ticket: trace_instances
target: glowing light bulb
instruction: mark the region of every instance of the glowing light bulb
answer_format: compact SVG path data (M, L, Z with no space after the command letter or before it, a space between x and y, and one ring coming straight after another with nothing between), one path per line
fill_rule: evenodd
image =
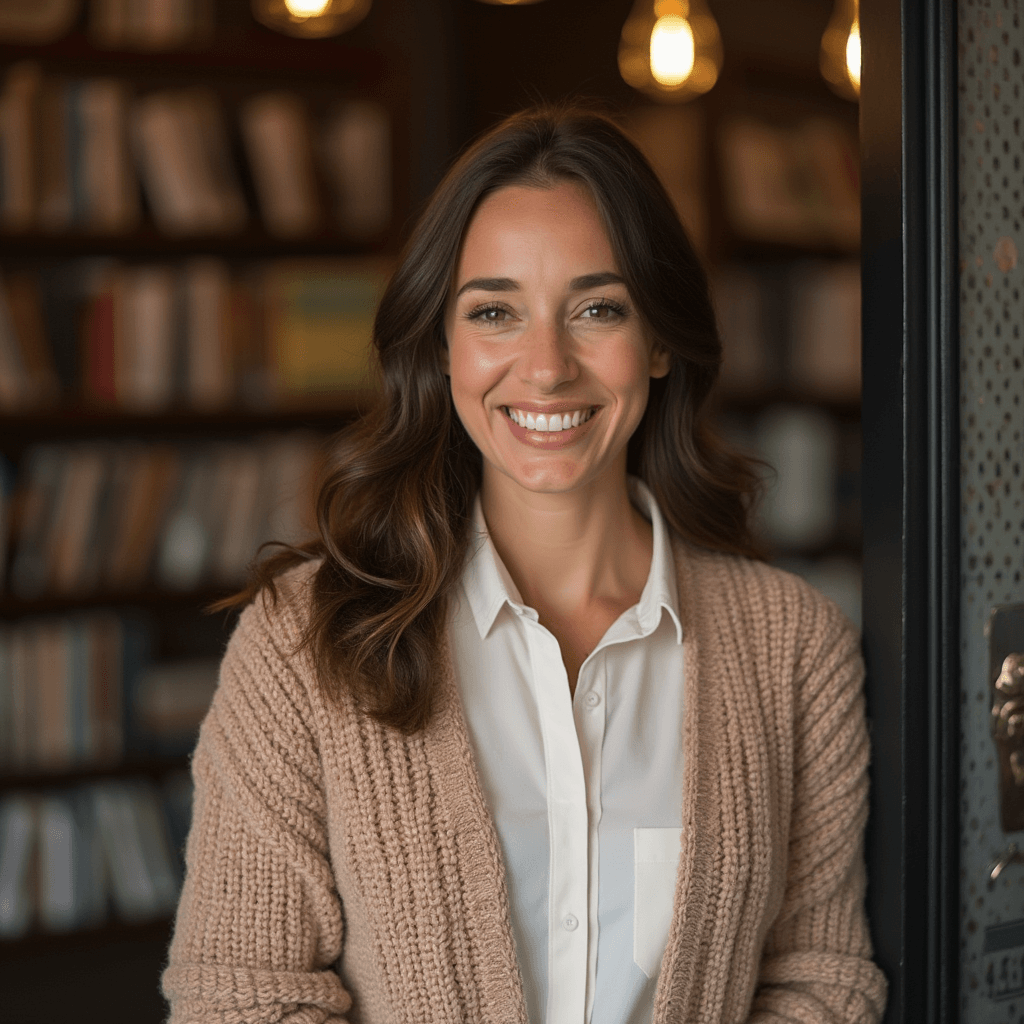
M330 5L331 0L285 0L285 5L289 13L294 17L303 19L321 16Z
M686 18L674 15L667 15L659 18L655 24L651 35L650 46L650 61L651 73L659 84L670 87L681 85L691 73L694 65L695 51L693 32Z
M706 0L634 0L634 6L622 29L618 58L620 73L628 84L658 100L668 102L690 99L709 90L717 80L723 57L721 39L717 24L707 8Z
M301 38L321 38L339 34L350 29L361 21L371 9L372 0L250 0L254 17L264 25L276 31Z
M859 28L859 22L854 21L847 39L845 52L847 73L851 82L859 92L861 76L861 42Z
M822 37L820 53L820 67L823 76L834 91L845 98L856 101L859 97L861 74L861 42L859 24L858 0L835 0L834 11Z

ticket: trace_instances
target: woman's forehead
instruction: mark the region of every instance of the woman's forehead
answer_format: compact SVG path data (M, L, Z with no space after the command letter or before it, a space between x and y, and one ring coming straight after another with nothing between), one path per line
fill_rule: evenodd
M459 288L470 277L531 277L540 273L550 274L560 270L570 277L617 270L613 249L601 214L588 189L573 182L562 181L547 187L511 185L491 193L481 202L469 224L461 247L456 273L456 284Z

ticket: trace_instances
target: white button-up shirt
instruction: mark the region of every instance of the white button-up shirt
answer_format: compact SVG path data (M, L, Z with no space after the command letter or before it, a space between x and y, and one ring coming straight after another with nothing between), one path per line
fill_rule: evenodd
M573 698L557 641L523 600L490 541L478 498L474 516L476 534L450 628L454 666L484 794L496 824L506 871L513 929L531 1024L645 1024L651 1017L656 981L668 934L681 838L683 651L674 564L667 529L650 492L639 481L630 480L634 505L652 522L653 560L640 600L617 619L582 664Z

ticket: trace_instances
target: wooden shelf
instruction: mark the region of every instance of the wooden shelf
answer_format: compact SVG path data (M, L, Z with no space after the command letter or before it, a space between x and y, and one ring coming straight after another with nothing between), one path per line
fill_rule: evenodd
M130 758L102 764L78 764L56 769L40 769L29 772L0 774L0 792L15 790L22 791L33 791L63 788L84 782L95 781L106 778L122 778L130 776L161 777L171 772L189 768L189 759L184 756L173 757L168 756L155 758Z
M329 404L310 399L306 405L294 401L264 409L241 407L212 411L177 408L149 414L112 407L95 407L76 405L46 407L0 416L0 450L9 455L18 454L31 444L47 441L100 439L110 437L139 439L172 438L213 440L238 435L250 436L259 432L305 429L328 433L338 430L354 421L373 401L372 393L352 392Z
M861 414L861 403L859 398L839 399L823 397L786 388L775 388L767 390L747 393L715 391L709 401L709 409L716 415L736 413L743 415L756 415L773 406L782 404L815 407L843 422L859 422Z
M35 231L0 233L0 261L75 259L97 257L132 259L177 259L200 256L211 256L248 261L253 260L293 258L310 259L332 257L372 257L389 251L389 239L376 239L370 243L353 241L333 232L287 239L272 235L256 222L243 230L230 234L206 235L167 235L150 223L130 233L120 234L67 231L51 233Z
M177 591L155 588L133 591L99 591L88 593L51 594L26 599L8 595L0 596L0 621L105 608L157 608L204 613L209 605L235 592L238 588L210 587L197 590Z
M137 922L109 921L99 926L64 932L33 932L16 939L0 938L0 947L8 956L15 948L20 952L29 953L49 951L58 952L72 952L76 947L91 946L112 940L125 939L143 941L170 939L171 920L165 917L160 918Z
M263 83L271 79L328 82L335 87L362 87L379 82L386 67L381 53L354 47L337 39L303 40L281 35L255 25L226 27L205 43L171 50L115 50L96 47L84 31L78 30L54 42L40 45L0 45L0 66L31 59L43 68L64 74L111 75L147 83L174 80L183 85L195 84L196 80L234 79L257 76Z

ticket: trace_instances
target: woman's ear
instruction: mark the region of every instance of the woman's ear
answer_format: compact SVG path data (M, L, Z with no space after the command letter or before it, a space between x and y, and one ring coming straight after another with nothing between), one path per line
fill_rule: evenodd
M671 353L660 344L655 344L652 348L650 356L649 373L652 378L662 378L667 376L671 368Z
M440 364L443 372L446 376L450 376L450 354L446 338L440 356Z

